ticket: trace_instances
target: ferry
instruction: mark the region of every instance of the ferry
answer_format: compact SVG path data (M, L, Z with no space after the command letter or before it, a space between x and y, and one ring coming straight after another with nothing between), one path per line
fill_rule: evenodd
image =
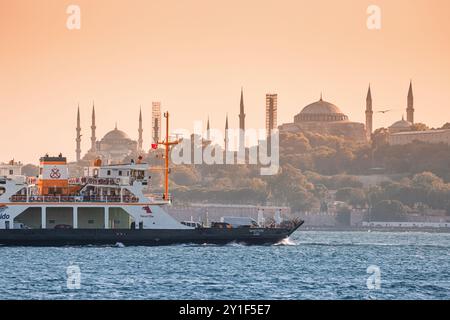
M60 246L111 245L122 244L126 246L137 245L148 246L190 243L197 244L225 244L233 242L248 244L274 244L288 237L304 223L300 220L288 221L279 221L269 226L262 224L239 226L224 222L213 222L207 225L193 223L179 222L168 213L172 200L168 191L168 177L169 173L168 152L170 144L167 131L164 144L166 148L165 160L165 191L163 195L143 193L150 185L150 166L140 158L125 164L102 164L100 158L84 169L82 177L70 178L67 159L60 154L56 156L45 155L40 160L38 177L26 177L20 174L20 165L13 162L0 168L0 245L9 246Z

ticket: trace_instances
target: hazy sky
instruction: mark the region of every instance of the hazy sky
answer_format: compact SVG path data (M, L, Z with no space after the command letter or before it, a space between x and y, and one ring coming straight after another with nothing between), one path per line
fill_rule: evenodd
M14 158L26 162L37 162L39 157L47 152L55 154L61 152L73 160L75 156L76 107L79 101L82 116L83 154L89 147L91 106L94 99L97 115L97 137L101 138L118 120L118 127L137 140L138 111L142 104L144 120L144 142L147 149L150 142L151 102L158 99L172 114L172 127L192 129L194 120L206 120L209 113L213 127L223 128L226 112L230 113L230 127L238 126L240 86L244 88L247 127L264 128L265 93L272 92L279 94L278 124L289 122L304 106L318 99L322 90L325 100L335 103L354 121L363 121L367 86L371 83L375 109L394 108L394 112L385 115L375 114L374 127L387 126L405 114L408 80L413 79L417 120L437 127L449 120L450 96L450 0L339 0L304 1L298 0L126 0L80 0L74 1L34 0L0 0L0 105L1 115L0 162ZM378 31L366 29L367 7L373 3L381 7L383 27ZM81 30L68 30L66 9L71 3L81 6Z

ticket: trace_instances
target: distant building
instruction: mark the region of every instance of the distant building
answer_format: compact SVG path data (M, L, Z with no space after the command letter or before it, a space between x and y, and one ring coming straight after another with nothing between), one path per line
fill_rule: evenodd
M411 143L415 141L419 141L429 143L444 143L450 145L450 129L443 129L439 130L414 131L406 131L394 133L390 134L388 138L389 144L394 145L403 145Z
M162 121L161 114L161 103L159 102L152 102L152 140L154 144L155 144L161 141L161 119Z
M373 113L372 102L371 89L369 84L369 87L366 99L366 112L365 110L366 118L366 132L367 140L371 141L371 137L373 130Z
M389 127L389 133L392 134L402 132L412 131L413 125L411 122L404 120L403 116L402 119L396 122Z
M388 129L389 134L388 137L388 141L390 145L403 145L419 141L429 143L441 143L450 144L450 130L433 130L415 131L414 124L414 100L412 82L410 82L407 98L407 107L406 109L407 117L406 121L403 116L402 119L392 124Z
M294 122L290 123L284 124L279 127L280 131L293 132L298 132L303 130L328 135L340 136L349 139L363 142L367 141L365 125L361 123L351 122L347 116L334 104L324 101L321 96L318 101L308 105L302 109L302 111L294 117Z
M272 131L272 130L277 128L277 94L266 94L266 132L269 137Z
M239 150L241 150L245 149L245 118L244 103L243 92L243 88L241 88L240 104L239 123L240 132L239 135Z
M412 85L412 81L410 81L410 84L408 92L407 101L407 121L413 124L414 124L414 102Z
M5 163L0 163L0 176L12 176L21 175L22 173L22 166L23 166L21 162L17 162L13 160L9 161L11 162Z
M115 128L104 135L104 136L101 140L97 140L96 135L96 121L95 106L93 106L92 113L91 136L91 147L81 160L79 159L81 154L80 145L81 139L80 116L79 109L77 113L77 126L76 130L77 134L76 139L76 148L77 162L80 161L87 163L97 159L101 159L103 163L108 164L120 163L124 161L128 158L136 158L140 155L142 148L142 113L139 114L139 126L138 132L139 136L138 141L133 140L124 132L118 129L116 124Z

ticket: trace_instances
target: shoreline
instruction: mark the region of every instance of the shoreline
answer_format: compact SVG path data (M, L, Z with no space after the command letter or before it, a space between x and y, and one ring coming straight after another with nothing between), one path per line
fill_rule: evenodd
M450 228L417 228L387 227L335 227L337 226L332 227L322 226L304 226L298 230L301 232L310 231L329 231L352 232L417 232L438 233L450 233Z

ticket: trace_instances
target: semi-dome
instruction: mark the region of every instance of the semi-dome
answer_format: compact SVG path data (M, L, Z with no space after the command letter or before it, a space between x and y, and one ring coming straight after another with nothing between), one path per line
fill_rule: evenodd
M117 126L114 130L110 131L104 136L102 140L130 140L129 136L124 132L120 130L117 129Z
M294 117L294 122L317 121L323 122L334 121L345 121L349 118L335 105L329 102L325 101L321 97L319 101L310 104L304 107L302 111Z

